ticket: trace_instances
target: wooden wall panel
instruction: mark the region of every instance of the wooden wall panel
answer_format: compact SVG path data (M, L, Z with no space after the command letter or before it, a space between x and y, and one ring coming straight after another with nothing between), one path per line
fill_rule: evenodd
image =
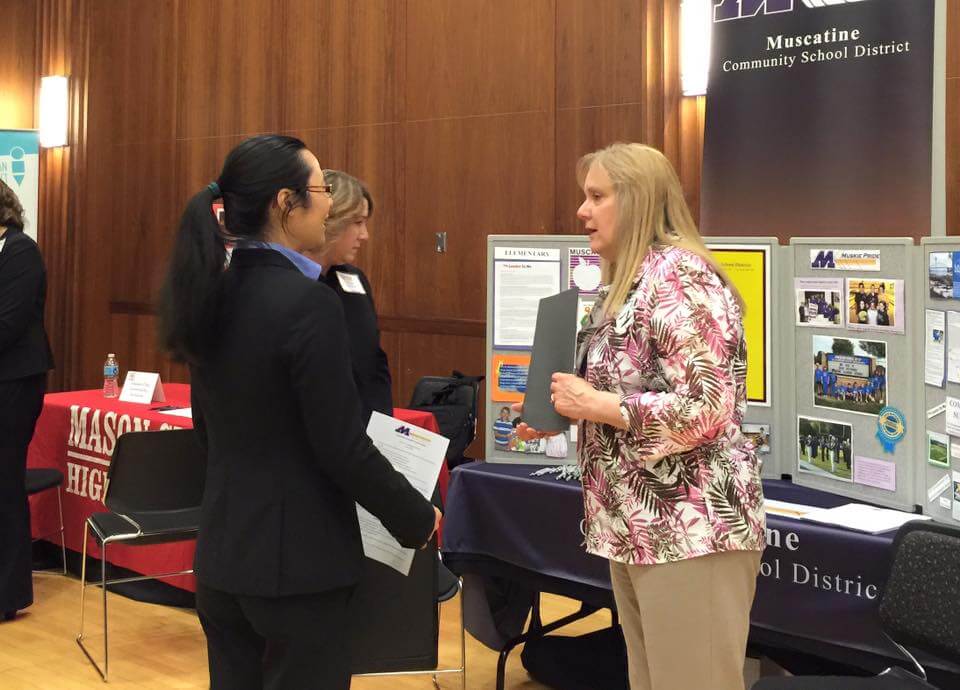
M406 234L404 249L404 301L411 317L485 319L485 279L486 235L505 233L549 233L554 229L553 140L553 115L548 111L490 117L450 119L406 124L405 160ZM435 232L448 232L448 251L440 254L435 251Z
M556 94L557 112L569 109L624 104L640 104L643 94L644 41L640 40L644 26L644 4L633 0L568 0L557 4Z
M0 128L19 129L32 129L35 125L35 102L39 73L36 24L37 18L37 0L5 0L0 11L4 27L4 40L0 42Z
M177 137L185 139L276 131L281 128L284 93L301 87L288 81L282 70L283 36L287 21L281 3L271 0L186 0L179 7L176 55L179 61L176 81L178 90L177 103L178 114ZM305 32L298 39L312 43L317 38Z
M284 0L282 16L282 79L283 83L282 126L283 130L340 127L351 125L395 122L400 118L404 60L403 4L393 0Z
M94 3L96 17L92 23L98 34L92 40L95 51L105 44L111 46L99 55L106 61L95 63L103 72L97 72L96 81L103 81L111 86L104 120L97 120L112 144L123 145L154 141L168 142L176 136L177 89L176 68L180 46L178 37L175 0L152 0L146 3ZM156 170L170 170L168 165Z
M160 373L162 382L179 381L189 381L189 373L186 365L172 362L159 351L156 335L156 317L152 315L130 314L115 313L111 315L109 323L109 333L110 351L116 354L121 370L121 377L130 369L136 369L141 362L154 362L158 365L152 370Z
M407 120L552 110L554 98L553 78L555 9L555 0L471 0L467 2L449 2L433 0L407 0L407 28L406 115Z

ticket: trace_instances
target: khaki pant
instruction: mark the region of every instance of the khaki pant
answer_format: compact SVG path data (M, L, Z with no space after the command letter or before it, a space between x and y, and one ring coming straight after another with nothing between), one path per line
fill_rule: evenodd
M631 690L744 690L743 671L749 626L749 615L755 591L761 555L759 551L736 551L718 553L665 564L635 566L610 561L611 576L618 611L626 642Z

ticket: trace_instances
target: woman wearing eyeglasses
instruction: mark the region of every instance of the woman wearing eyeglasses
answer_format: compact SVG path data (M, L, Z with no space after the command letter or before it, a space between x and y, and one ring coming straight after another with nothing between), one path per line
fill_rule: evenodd
M3 620L13 620L17 611L32 604L32 559L29 509L25 487L25 476L27 452L43 402L47 373L54 365L44 326L44 310L46 290L46 270L37 244L24 233L24 211L13 190L0 179L0 614Z
M207 473L196 552L197 608L207 639L211 690L349 688L350 672L347 644L347 603L360 575L363 557L355 502L377 516L403 546L422 547L436 528L440 514L387 462L363 432L340 299L318 280L320 267L301 254L324 243L324 223L332 200L317 158L297 139L269 134L247 140L230 152L217 181L191 199L184 211L161 300L161 334L167 350L190 365L194 426L207 455ZM225 271L225 237L210 208L215 199L223 197L225 233L238 244Z
M359 250L369 237L367 222L373 212L373 200L365 186L357 179L343 172L329 169L324 171L324 180L332 186L332 205L326 221L325 242L321 250L306 253L321 266L321 280L337 294L343 304L350 344L354 376L363 409L363 419L366 424L373 410L389 416L393 415L391 381L387 356L381 347L378 318L370 284L363 271L353 265Z

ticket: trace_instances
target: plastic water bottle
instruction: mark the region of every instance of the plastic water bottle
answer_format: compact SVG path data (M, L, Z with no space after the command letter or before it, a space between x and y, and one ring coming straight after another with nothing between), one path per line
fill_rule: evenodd
M103 390L103 396L106 398L116 398L119 394L119 366L115 354L109 353L105 362L103 371L104 375Z

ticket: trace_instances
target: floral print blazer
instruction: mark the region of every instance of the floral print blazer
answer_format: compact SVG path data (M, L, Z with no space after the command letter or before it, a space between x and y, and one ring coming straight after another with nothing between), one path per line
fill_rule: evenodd
M579 336L586 380L598 390L618 393L627 430L589 421L580 421L579 460L584 491L586 551L621 563L644 565L670 562L722 551L761 550L765 541L763 501L759 463L753 445L739 430L746 405L746 354L740 305L708 263L690 250L671 246L653 246L643 261L626 302L614 319L597 320Z

